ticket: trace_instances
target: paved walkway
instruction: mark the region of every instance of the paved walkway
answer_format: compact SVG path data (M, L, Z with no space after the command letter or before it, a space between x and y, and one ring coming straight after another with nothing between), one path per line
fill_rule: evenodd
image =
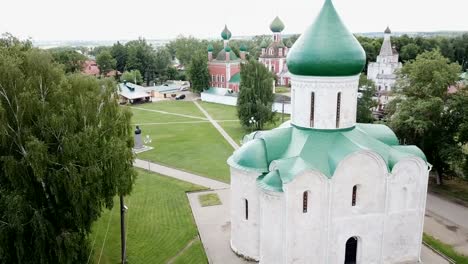
M214 180L204 177L191 173L172 168L147 161L138 159L135 159L134 166L141 168L167 176L202 186L208 187L213 190L224 189L229 188L229 184Z
M429 193L427 198L426 211L424 227L424 232L454 247L454 249L463 254L468 255L468 209L465 207L446 200L435 195Z
M220 133L236 151L239 147L239 146L215 120L211 117L207 111L205 111L199 103L195 101L193 101L194 103L206 117Z

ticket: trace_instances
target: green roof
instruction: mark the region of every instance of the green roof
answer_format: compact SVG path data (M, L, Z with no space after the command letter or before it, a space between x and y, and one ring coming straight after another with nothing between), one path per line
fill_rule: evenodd
M221 37L225 40L229 40L231 38L232 34L227 27L227 25L225 25L225 27L222 32L221 35Z
M265 39L263 39L260 45L261 48L267 48L268 46L268 44Z
M230 46L227 45L224 49L226 52L230 52L232 49L231 50Z
M247 51L247 48L245 44L243 42L240 46L239 50L244 52Z
M207 48L208 53L209 52L211 52L215 49L214 48L212 44L209 44Z
M326 130L301 128L295 126L264 131L258 136L248 136L245 144L235 152L227 161L230 166L243 170L256 172L263 175L256 180L259 187L272 191L282 191L283 184L293 181L296 176L302 172L309 170L319 171L328 178L332 177L339 163L350 154L363 150L370 150L381 156L386 163L389 171L401 160L408 157L419 157L426 161L424 153L418 148L414 146L398 146L398 140L392 130L383 125L357 124L356 126L348 129Z
M240 83L241 77L240 72L239 71L238 73L234 74L229 81L229 83Z
M337 76L352 76L361 73L366 61L365 51L354 36L349 32L336 11L331 0L326 0L318 16L314 22L301 36L295 43L288 54L287 63L290 72L297 75L310 76L322 76L326 77Z
M281 20L277 15L270 25L270 27L271 31L275 33L279 33L283 31L285 27L284 23Z
M225 49L221 50L218 54L216 58L217 61L226 61L226 50L228 47L225 48ZM234 52L229 48L230 60L237 60L238 58Z

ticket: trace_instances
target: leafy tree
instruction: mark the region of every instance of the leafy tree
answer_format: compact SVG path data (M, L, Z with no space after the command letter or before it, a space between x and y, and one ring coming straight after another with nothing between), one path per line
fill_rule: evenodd
M130 193L135 177L132 167L132 134L130 126L131 113L117 104L115 84L108 80L100 80L79 74L65 75L62 68L54 62L49 52L30 48L28 43L14 44L10 47L0 40L0 208L0 263L86 263L90 252L89 235L92 223L100 217L103 207L112 208L115 195L126 195Z
M191 84L191 89L195 92L201 92L205 89L209 88L210 84L210 77L208 67L207 59L205 53L199 52L193 56L191 61L188 67L187 73Z
M393 107L394 112L390 120L390 125L403 140L407 143L417 145L423 150L431 164L433 164L438 176L438 182L442 184L442 175L449 167L447 160L443 157L448 155L444 151L454 146L454 135L444 122L444 116L448 97L447 88L458 80L461 68L457 63L449 63L448 59L443 57L438 50L429 52L425 52L417 56L416 60L406 63L399 74L397 85L397 91L400 98L396 101L397 105Z
M104 75L111 71L111 70L115 69L116 65L116 61L112 56L110 51L106 50L97 55L96 60L97 65L98 65L100 70Z
M118 42L112 46L111 52L112 56L116 61L116 69L121 72L124 72L126 68L127 58L127 51L126 47L119 42Z
M167 78L170 80L176 80L180 79L179 73L177 69L173 67L169 67L167 70L166 75L167 73Z
M140 38L140 39L128 42L126 45L128 54L127 61L126 70L139 70L147 84L149 85L150 81L154 79L155 67L155 62L156 58L155 56L155 52L151 45L147 43L145 39Z
M182 36L178 36L175 40L172 41L167 45L172 56L177 58L182 65L189 65L192 59L193 54L201 52L206 52L207 47L207 43L204 43L198 39L191 36L187 37Z
M252 125L249 121L253 117L256 122L253 124L254 128L258 129L262 129L266 123L273 121L275 116L271 109L274 101L273 84L274 79L273 76L264 65L251 59L249 62L241 65L241 77L240 90L237 105L237 114L243 127L247 128L252 126Z
M376 91L375 83L371 80L368 80L366 74L361 74L359 82L360 97L358 97L357 112L357 122L362 123L373 123L374 119L372 112L372 108L377 107L377 102L373 98Z
M410 44L403 46L401 50L400 56L402 61L406 62L407 61L415 59L420 52L420 48L415 44L414 43L410 43Z
M53 59L58 63L62 64L64 67L65 72L70 73L78 72L82 70L84 62L85 62L86 58L85 56L70 48L56 48L54 49L50 49L49 51L52 55Z
M166 72L168 69L171 63L171 57L170 53L167 48L160 48L155 52L154 65L154 71L156 75L157 75L159 79L167 79L167 75Z
M130 71L126 71L122 74L121 79L122 81L126 81L130 82L135 83L135 79L136 80L136 84L141 84L143 83L143 79L141 73L137 70L134 70Z

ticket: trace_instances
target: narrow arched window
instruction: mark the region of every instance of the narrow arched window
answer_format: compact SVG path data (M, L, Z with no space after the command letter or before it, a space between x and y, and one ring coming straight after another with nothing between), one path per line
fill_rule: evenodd
M306 190L303 194L303 213L307 213L308 209L308 193Z
M244 199L245 203L245 219L248 220L249 213L248 206L248 200L246 199Z
M314 123L315 107L315 94L313 91L311 94L310 112L310 127L314 127Z
M336 115L336 128L339 128L340 121L341 107L341 92L338 92L337 96L337 100Z
M357 186L356 184L353 188L352 195L352 206L356 206L357 196Z

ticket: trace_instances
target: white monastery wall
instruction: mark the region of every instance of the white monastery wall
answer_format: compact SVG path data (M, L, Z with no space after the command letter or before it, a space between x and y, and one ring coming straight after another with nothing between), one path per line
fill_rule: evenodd
M258 260L259 258L259 243L260 209L259 193L256 184L256 180L260 173L251 172L247 172L231 167L231 247L237 254ZM245 200L248 200L248 219L246 219L246 205Z
M321 129L333 129L337 128L336 124L337 108L337 95L341 91L341 99L339 128L348 128L354 126L356 122L357 98L359 75L350 77L312 77L292 75L291 79L292 85L291 95L292 99L291 103L293 106L291 120L293 124L302 127L311 127L311 96L313 91L315 93L314 120L314 128Z

